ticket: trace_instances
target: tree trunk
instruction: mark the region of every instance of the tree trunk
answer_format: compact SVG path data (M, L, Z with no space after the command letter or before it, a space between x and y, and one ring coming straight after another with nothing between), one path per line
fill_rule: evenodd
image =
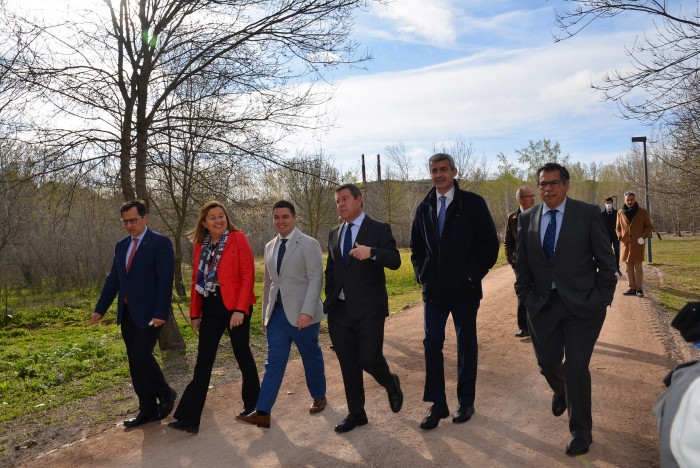
M159 348L161 351L180 350L187 348L174 316L172 304L170 308L169 318L161 331L158 341L159 343Z
M182 242L180 236L176 236L174 241L175 257L175 279L174 277L176 292L180 298L186 298L186 290L184 286L183 280L182 269Z

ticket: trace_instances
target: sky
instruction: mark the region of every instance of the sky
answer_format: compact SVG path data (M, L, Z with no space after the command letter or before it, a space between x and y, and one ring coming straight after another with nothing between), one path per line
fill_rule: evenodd
M571 39L555 43L553 35L560 33L555 24L555 12L573 8L576 3L564 0L389 0L382 3L371 1L368 9L358 13L353 39L373 55L373 60L364 64L364 68L341 68L330 75L336 92L326 108L335 121L334 129L323 133L302 132L288 138L283 143L286 154L292 156L301 151L309 153L323 151L341 171L359 171L361 154L366 154L369 172L374 173L376 154L385 154L387 145L403 144L414 168L414 175L420 177L430 155L459 139L471 143L476 157L485 159L491 171L496 171L498 153L504 153L511 164L517 162L516 151L527 147L529 142L544 139L560 143L562 155L569 155L574 162L609 164L631 148L631 137L649 135L652 129L639 122L621 119L616 103L602 101L602 94L591 87L592 83L601 84L606 72L631 70L630 58L625 53L644 32L654 32L651 18L640 13L628 13L609 19L599 20ZM68 4L43 0L25 0L25 7L58 9ZM85 8L103 8L101 0L71 0ZM385 157L383 167L390 163Z
M336 166L349 170L358 169L361 154L365 154L369 165L376 165L376 154L384 154L387 145L403 143L416 171L424 169L429 156L458 137L471 143L477 157L485 157L492 172L498 166L496 155L503 152L511 163L517 163L516 150L526 148L530 140L548 139L561 145L562 154L582 163L610 163L630 149L632 136L648 135L651 129L639 122L621 119L616 103L602 101L602 94L591 87L592 82L600 84L605 72L630 70L631 66L626 50L646 31L654 31L650 19L641 14L630 13L597 22L571 39L556 43L552 34L560 33L555 24L555 12L575 6L564 0L394 0L385 5L375 4L358 16L353 38L373 54L374 60L366 64L366 70L341 70L335 76L336 93L328 108L335 117L335 128L324 134L301 134L288 140L287 147L290 152L300 150L310 152L320 150L332 156Z

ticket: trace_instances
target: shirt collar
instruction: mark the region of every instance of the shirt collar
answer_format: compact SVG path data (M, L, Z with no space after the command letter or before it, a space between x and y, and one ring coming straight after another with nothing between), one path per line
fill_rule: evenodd
M131 238L133 239L135 238L139 240L139 242L140 244L143 239L148 230L148 229L147 225L146 227L142 233L138 236L134 237Z
M363 212L354 220L350 221L346 221L345 224L351 223L354 225L352 226L357 226L359 227L362 223L365 217L365 213Z
M297 228L296 227L286 236L282 237L279 233L277 237L278 238L278 242L282 240L283 239L288 239L286 240L292 239L296 232Z

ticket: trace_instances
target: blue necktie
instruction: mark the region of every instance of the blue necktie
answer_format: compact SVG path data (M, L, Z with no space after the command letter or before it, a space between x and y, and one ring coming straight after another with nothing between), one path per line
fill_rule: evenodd
M439 197L441 203L437 219L438 221L438 226L439 236L441 237L444 228L446 213L446 196L443 195Z
M342 257L345 264L348 265L350 261L349 253L352 248L352 233L351 229L353 225L352 223L347 223L344 237Z
M281 239L281 244L278 251L277 262L276 266L278 275L279 275L280 270L284 255L286 251L286 243L288 239Z
M543 246L544 252L547 258L551 261L554 255L555 249L556 225L557 227L556 218L556 214L559 210L550 210L546 213L550 215L550 220L548 224L546 229L545 234L543 241Z

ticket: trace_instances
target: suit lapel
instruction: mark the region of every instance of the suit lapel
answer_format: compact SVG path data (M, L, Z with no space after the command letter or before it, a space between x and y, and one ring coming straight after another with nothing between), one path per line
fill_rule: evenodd
M571 199L567 199L565 209L563 216L562 223L555 247L554 260L557 256L560 250L564 250L559 246L564 246L568 238L574 230L576 222L578 209L580 207Z
M142 249L147 249L150 244L151 236L152 235L150 229L148 229L143 237L139 243L135 254L130 267L129 271L132 271L133 269L138 267L138 263L140 258L142 258L145 251ZM128 242L132 242L130 237Z
M365 215L365 217L360 226L358 233L356 237L355 242L363 245L367 245L365 238L371 229L371 224L373 221L369 216ZM354 248L354 243L353 246Z
M297 230L292 238L288 240L284 257L283 257L281 266L280 267L280 274L284 270L285 266L288 262L289 259L293 254L302 239L301 233Z

